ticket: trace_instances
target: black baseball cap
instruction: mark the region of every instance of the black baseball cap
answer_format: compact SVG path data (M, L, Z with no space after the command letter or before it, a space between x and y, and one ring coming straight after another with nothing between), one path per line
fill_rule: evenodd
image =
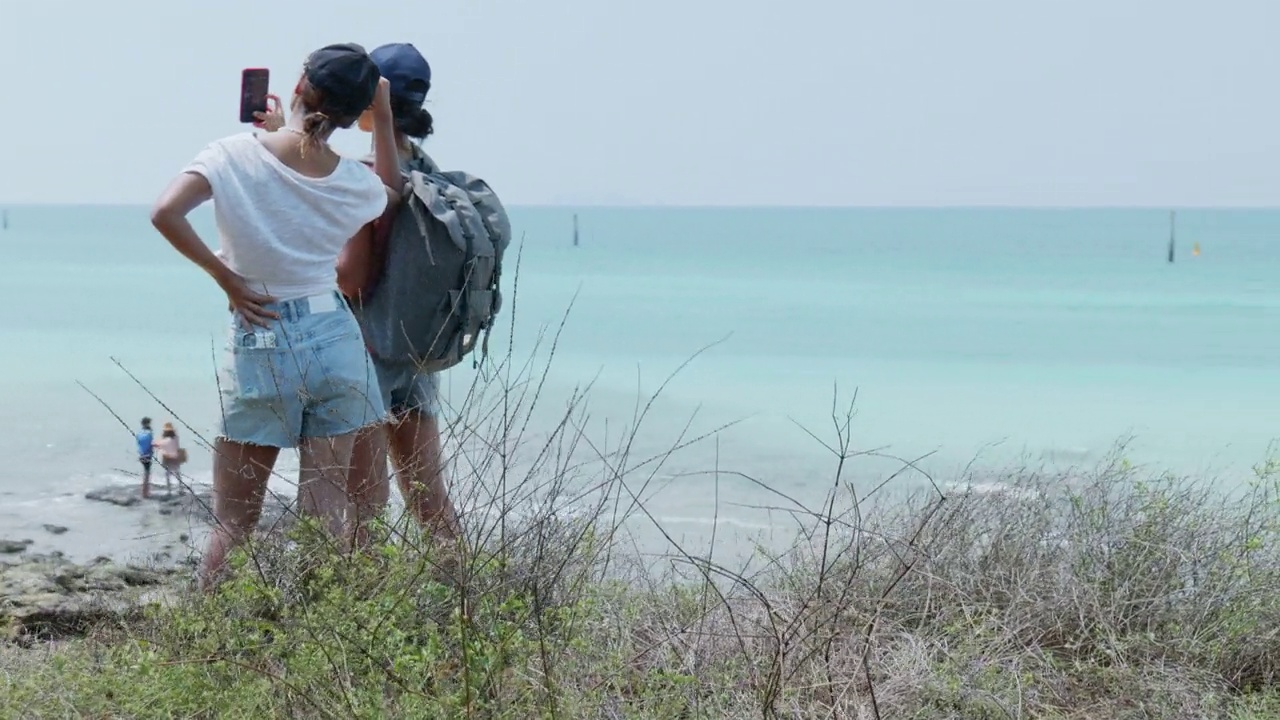
M380 46L371 51L370 56L379 69L381 76L386 77L389 83L389 91L392 96L420 105L424 102L431 85L431 69L427 61L411 43L392 43Z
M341 118L352 118L360 115L372 104L381 75L377 66L362 46L354 43L327 45L313 52L307 59L304 66L305 77L322 95L321 112Z

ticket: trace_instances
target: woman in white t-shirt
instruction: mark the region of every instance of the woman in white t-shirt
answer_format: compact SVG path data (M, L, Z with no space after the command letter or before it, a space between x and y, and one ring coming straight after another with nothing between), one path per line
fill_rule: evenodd
M390 201L397 201L398 157L386 82L362 47L350 44L327 46L309 55L293 97L288 125L261 138L247 132L210 143L170 184L152 210L152 223L178 251L210 274L226 294L230 305L228 340L219 374L223 415L214 458L214 514L217 522L203 561L201 580L206 588L217 579L229 551L256 527L270 474L281 448L297 447L300 451L299 508L305 513L321 516L335 537L347 535L346 470L357 430L382 422L386 413L359 327L337 288L335 266L338 253L356 231L382 214ZM327 143L334 129L350 127L367 108L375 117L375 169L339 156ZM189 212L212 198L221 249L212 253L186 219Z

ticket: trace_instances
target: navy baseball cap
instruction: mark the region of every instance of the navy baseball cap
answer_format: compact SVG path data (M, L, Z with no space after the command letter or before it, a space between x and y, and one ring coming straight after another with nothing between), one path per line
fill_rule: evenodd
M304 72L308 81L322 93L321 111L339 118L349 118L359 116L372 104L380 77L379 69L362 46L352 43L328 45L311 53L304 64Z
M427 61L411 43L392 43L377 47L369 55L377 66L382 76L388 78L390 95L421 105L425 101L431 82L431 70Z

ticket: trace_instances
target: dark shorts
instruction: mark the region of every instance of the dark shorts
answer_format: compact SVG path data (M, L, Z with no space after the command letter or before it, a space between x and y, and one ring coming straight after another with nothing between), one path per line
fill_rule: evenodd
M140 462L145 471L146 470L149 471L151 467L153 458L152 456L140 456Z
M410 412L414 412L437 418L440 410L439 395L439 383L437 374L422 372L414 362L395 363L374 358L373 363L381 392L383 404L392 414L398 416Z

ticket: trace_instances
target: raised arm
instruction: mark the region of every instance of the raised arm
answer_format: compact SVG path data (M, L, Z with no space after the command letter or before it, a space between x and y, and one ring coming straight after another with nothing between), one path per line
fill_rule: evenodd
M351 238L340 253L337 263L338 286L343 295L354 300L371 291L381 273L386 248L388 229L401 198L399 190L403 184L393 116L390 106L389 81L383 77L379 82L372 109L374 154L373 170L386 188L388 198L386 211L380 219L366 225Z
M389 81L385 78L380 78L372 109L373 121L374 171L393 194L389 195L389 206L397 201L403 182L401 173L399 152L390 101Z

